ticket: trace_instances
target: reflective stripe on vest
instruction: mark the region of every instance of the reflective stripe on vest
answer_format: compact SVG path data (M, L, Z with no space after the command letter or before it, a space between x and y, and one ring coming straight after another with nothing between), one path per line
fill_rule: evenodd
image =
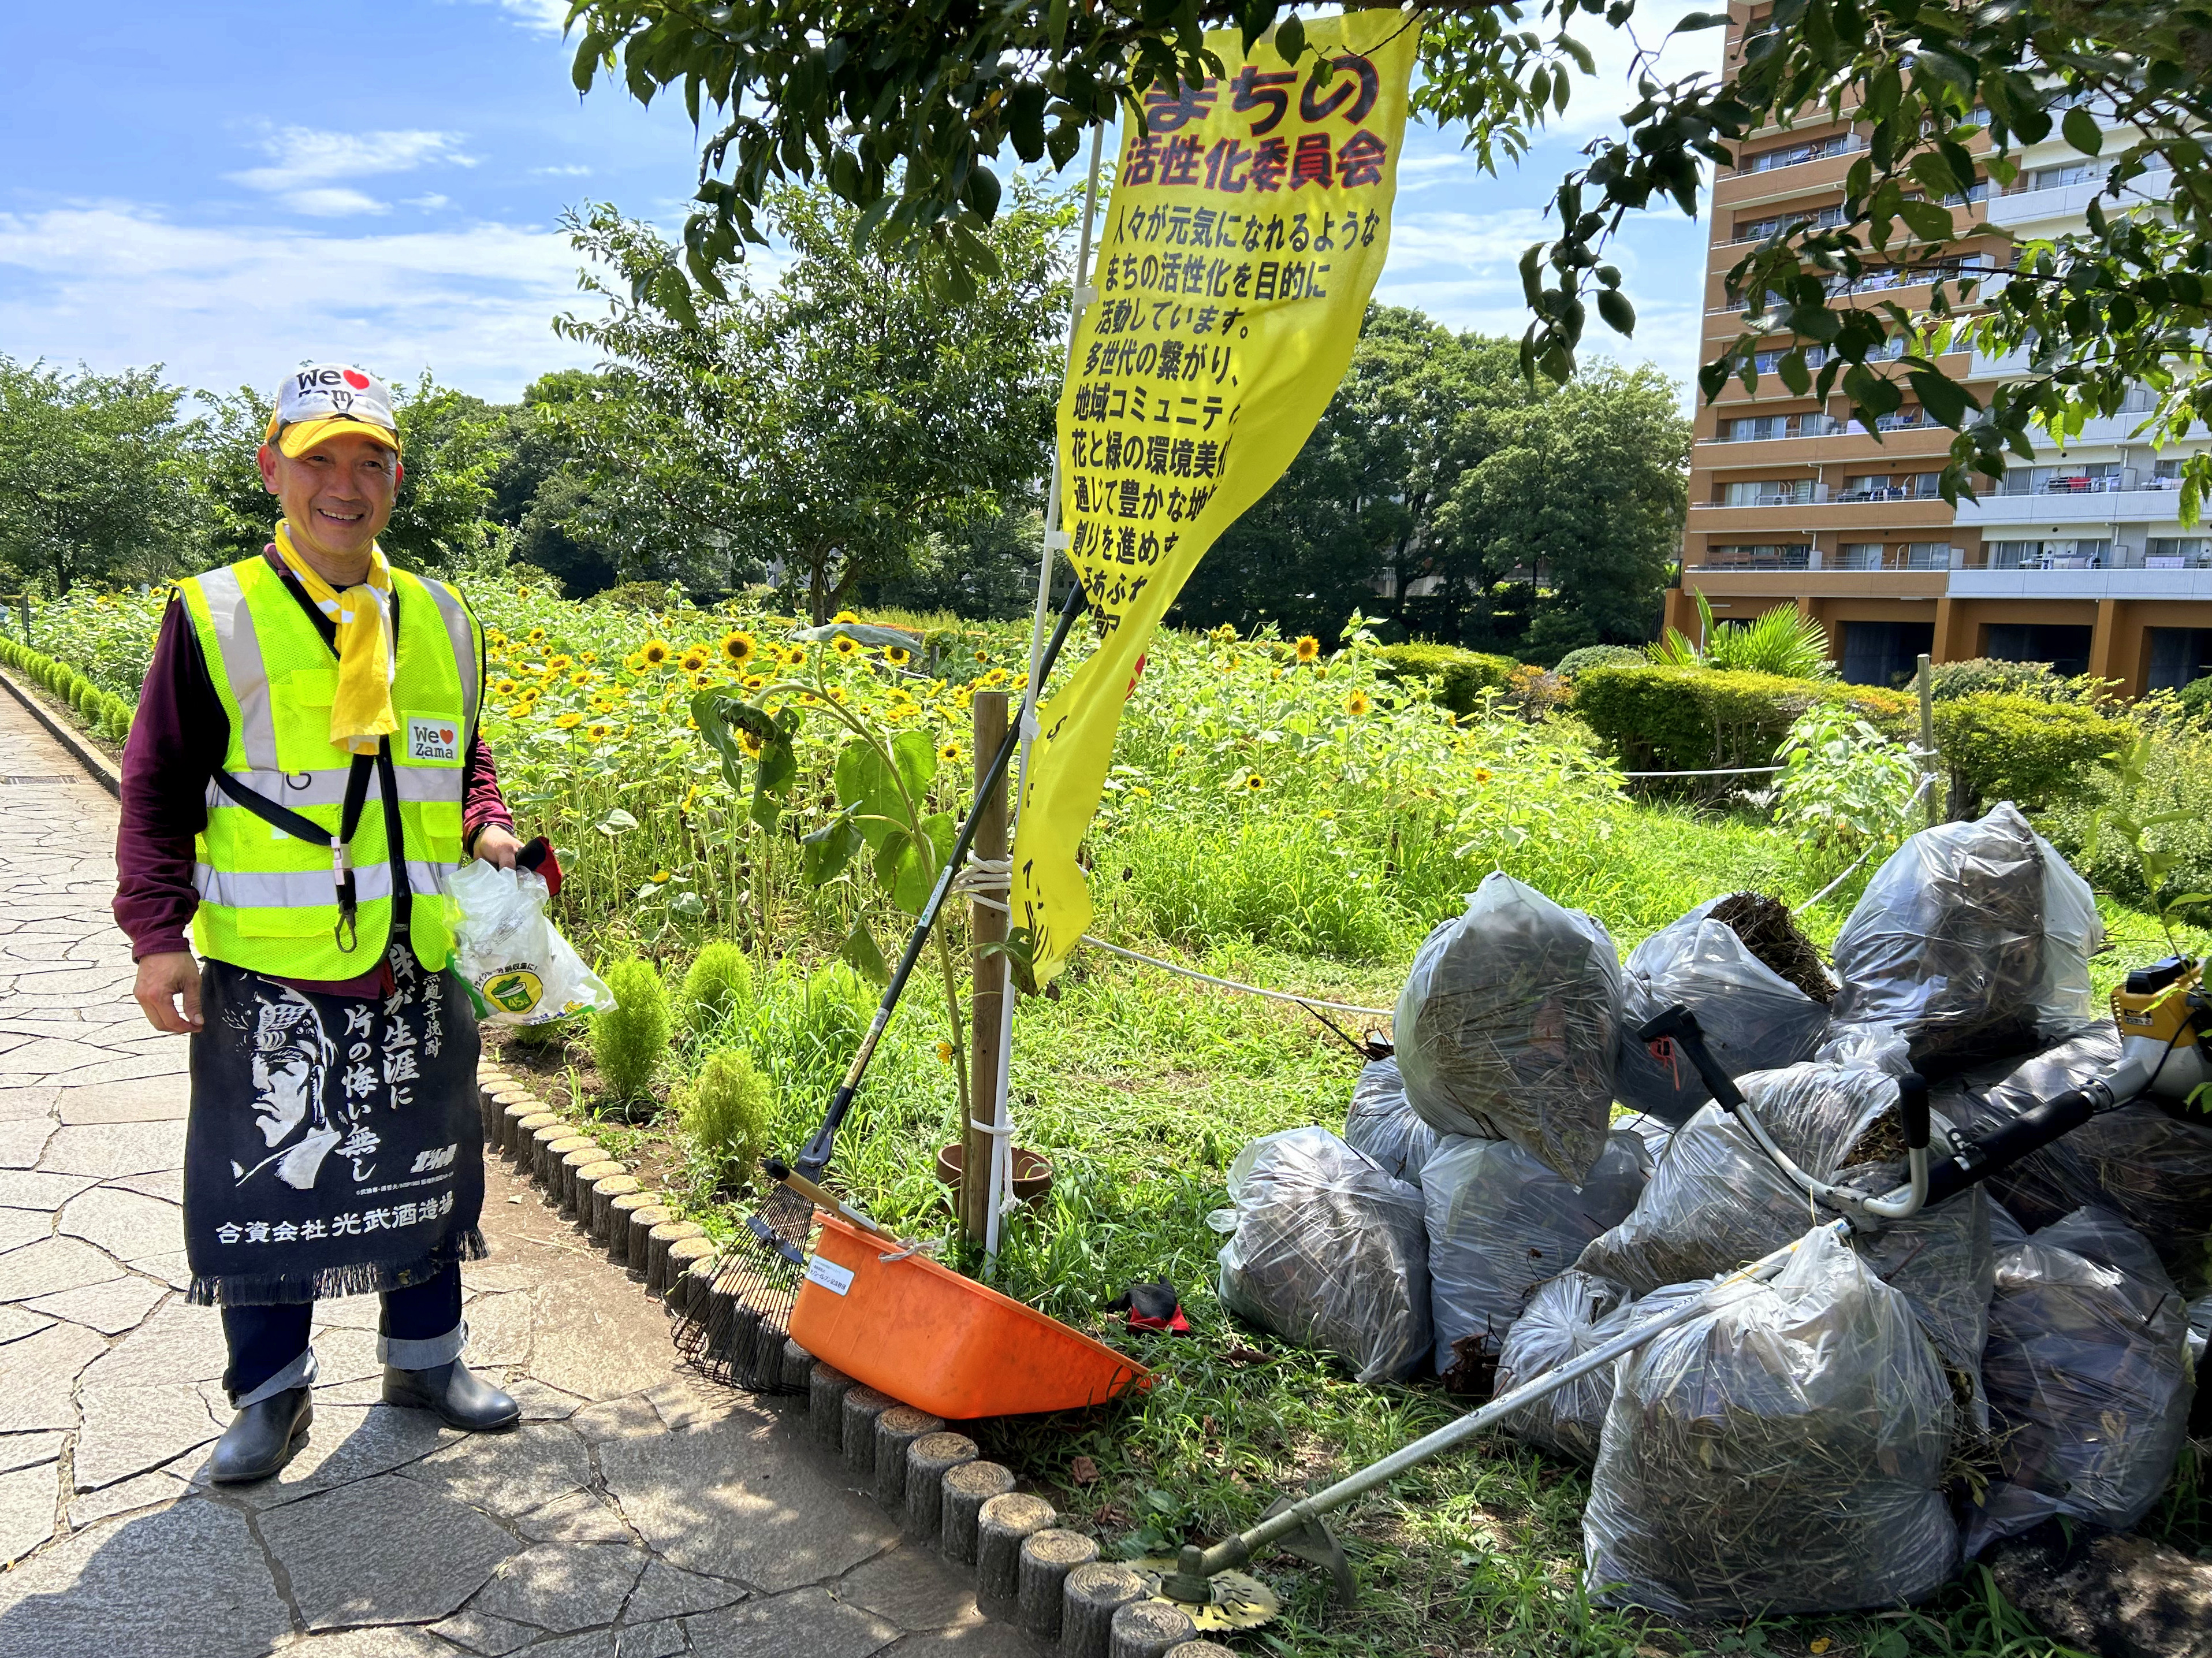
M194 883L204 902L238 908L308 908L334 904L335 887L330 871L252 872L222 871L204 863L195 865ZM356 901L362 905L394 896L389 861L360 866L355 873ZM410 888L416 894L441 893L459 866L455 863L434 863L410 858L407 864Z
M375 969L390 935L394 885L390 861L395 829L404 846L414 951L428 968L442 967L452 946L445 892L458 865L465 763L480 698L480 633L462 598L445 583L394 570L398 652L391 696L398 725L349 846L359 917L352 950L336 938L338 908L327 849L272 827L210 781L194 881L202 899L194 925L202 954L279 977L339 981ZM279 570L259 557L180 583L213 684L231 725L224 768L231 780L332 832L337 828L354 757L327 740L327 709L336 685L337 660L313 619Z

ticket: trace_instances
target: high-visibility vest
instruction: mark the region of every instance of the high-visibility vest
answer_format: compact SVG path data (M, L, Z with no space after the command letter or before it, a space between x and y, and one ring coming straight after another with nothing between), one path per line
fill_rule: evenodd
M465 765L480 704L482 630L458 593L446 583L393 569L396 670L390 692L398 728L374 759L352 836L333 854L356 757L328 735L338 660L300 595L264 556L178 582L230 728L223 776L207 785L207 826L197 838L195 942L200 954L276 977L325 981L352 979L380 966L392 933L397 853L409 899L407 932L418 960L433 972L444 966L453 946L447 887L460 861ZM320 844L278 828L246 802L257 799L320 833ZM351 915L343 914L335 869L349 866Z

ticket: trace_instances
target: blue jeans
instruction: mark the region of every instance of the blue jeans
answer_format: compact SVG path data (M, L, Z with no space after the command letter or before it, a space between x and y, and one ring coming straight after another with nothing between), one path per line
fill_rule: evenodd
M241 1408L294 1387L311 1385L317 1371L310 1342L313 1302L266 1305L225 1306L221 1312L230 1361L222 1380L234 1408ZM466 1339L459 1265L456 1263L426 1282L383 1294L377 1346L379 1360L403 1369L428 1369L459 1357Z

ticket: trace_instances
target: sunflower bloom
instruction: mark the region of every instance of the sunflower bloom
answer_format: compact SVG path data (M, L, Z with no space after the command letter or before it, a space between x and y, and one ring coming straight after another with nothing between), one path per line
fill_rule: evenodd
M582 723L581 715L573 711L565 711L556 716L554 722L556 728L566 730L573 729Z
M527 642L532 644L542 643L547 637L545 630L542 626L532 628L526 636Z
M1486 768L1477 768L1474 773L1474 780L1479 784L1486 784L1492 780L1492 773Z
M962 752L957 742L948 741L939 746L939 755L940 761L948 764L955 763L960 759Z
M952 1064L955 1056L955 1050L950 1039L940 1039L937 1045L936 1051L939 1063L949 1067Z
M685 651L678 661L679 669L687 674L696 675L705 667L708 658L703 648L694 646Z
M580 688L592 683L595 676L589 670L580 668L569 675L569 682L571 686Z
M832 641L832 648L841 656L849 658L857 653L860 648L855 641L848 636L840 634Z
M1266 778L1261 774L1255 773L1248 774L1244 786L1249 792L1257 793L1265 789L1268 785Z
M1345 712L1354 717L1363 716L1370 711L1372 704L1370 697L1363 691L1355 691L1347 698L1345 704Z
M519 688L517 681L511 678L503 677L494 683L493 690L495 695L503 698L513 696Z
M1316 637L1307 635L1300 637L1296 643L1295 650L1297 660L1302 663L1310 663L1316 660L1320 653L1320 645Z
M665 869L659 869L654 872L651 878L652 883L657 886L667 884L672 878L672 872Z
M740 747L749 757L757 758L763 752L763 745L759 736L750 728L741 728L738 735Z
M849 624L857 623L859 619L854 612L848 609L838 611L831 620L838 624Z
M612 734L612 726L604 722L595 722L585 728L586 736L595 743L603 742Z
M664 640L654 638L646 643L639 655L644 665L650 667L658 668L667 663L674 654L672 647Z
M568 655L556 654L547 659L544 670L550 674L562 674L568 670L572 665L572 660Z
M739 630L726 634L721 641L720 649L724 660L734 666L742 666L750 661L758 650L758 641L749 632Z
M895 667L902 667L911 660L911 653L904 648L896 646L886 647L884 652L884 660Z

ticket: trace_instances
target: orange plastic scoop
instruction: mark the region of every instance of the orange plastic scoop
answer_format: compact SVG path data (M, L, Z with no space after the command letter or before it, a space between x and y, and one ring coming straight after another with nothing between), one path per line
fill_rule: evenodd
M896 1399L950 1421L1048 1411L1095 1405L1151 1382L1146 1368L1036 1311L918 1254L885 1262L886 1245L832 1214L817 1210L817 1246L790 1320L790 1334L819 1360Z

